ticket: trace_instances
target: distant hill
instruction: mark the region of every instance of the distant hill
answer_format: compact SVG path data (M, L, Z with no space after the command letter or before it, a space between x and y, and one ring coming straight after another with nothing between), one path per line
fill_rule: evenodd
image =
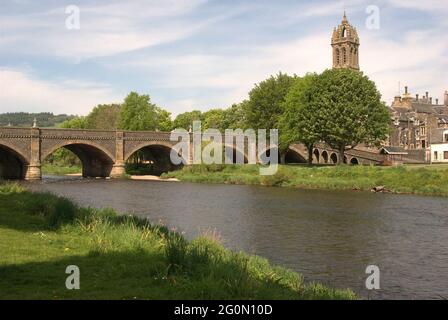
M63 114L57 115L52 114L54 113L29 113L19 112L17 113L6 113L0 114L0 126L7 126L11 123L11 126L26 127L31 127L35 118L39 127L54 127L66 120L70 120L76 116Z

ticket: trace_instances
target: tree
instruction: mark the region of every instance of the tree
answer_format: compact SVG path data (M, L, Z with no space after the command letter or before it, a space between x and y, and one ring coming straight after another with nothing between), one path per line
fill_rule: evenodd
M224 110L224 114L223 125L224 129L243 129L243 130L247 128L246 113L245 115L246 110L245 109L248 102L247 100L246 100L241 103L237 104L233 104L229 109Z
M86 119L87 123L87 127L90 129L94 129L113 130L117 129L120 112L120 104L100 104L93 109L89 114Z
M197 110L193 110L193 111L182 113L177 116L173 122L173 128L176 129L181 129L189 130L190 126L192 126L194 120L195 121L201 121L202 119L202 115L201 111Z
M149 95L140 95L135 92L131 92L125 99L120 111L119 122L119 128L125 130L139 131L146 130L155 130L157 126L157 113L155 104L151 103Z
M224 110L220 109L211 109L202 114L202 126L203 130L210 129L217 129L223 132L226 128L226 124L224 122L224 118L225 114Z
M246 117L248 126L253 129L278 129L278 120L283 113L283 109L285 98L296 78L296 76L290 76L280 72L280 73L265 80L256 85L249 93L249 99L246 105Z
M354 147L361 143L372 145L377 145L386 138L389 130L389 113L387 108L381 100L381 96L374 82L360 72L348 69L334 69L327 70L317 77L308 91L308 103L306 104L307 112L315 113L315 117L318 121L317 127L320 132L321 139L333 148L339 151L338 163L343 164L345 151Z
M87 129L87 121L86 117L80 116L69 120L67 120L63 122L59 125L60 128L73 129Z
M321 139L320 124L320 120L317 113L309 107L309 102L310 98L309 91L318 76L314 74L308 74L301 78L297 78L291 88L286 97L284 107L284 112L279 121L280 139L280 150L283 155L290 145L295 142L301 142L307 147L308 153L308 164L311 165L313 158L313 150L315 143Z
M173 122L171 119L171 113L159 107L156 107L157 121L157 129L161 131L168 132L170 132L173 128Z

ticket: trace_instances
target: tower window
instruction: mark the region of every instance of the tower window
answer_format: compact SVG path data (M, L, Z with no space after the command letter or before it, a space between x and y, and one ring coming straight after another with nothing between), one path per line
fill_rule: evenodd
M339 49L336 49L336 64L339 65L340 63L340 53Z
M342 37L345 38L347 36L347 32L345 26L342 31Z
M346 64L347 62L347 55L346 48L343 48L342 50L343 60L343 64Z

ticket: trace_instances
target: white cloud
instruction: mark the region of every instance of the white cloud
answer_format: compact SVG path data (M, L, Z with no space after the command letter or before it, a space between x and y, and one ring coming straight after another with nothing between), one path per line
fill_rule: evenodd
M110 3L106 5L80 5L80 30L68 30L65 26L65 20L68 16L65 12L65 6L42 12L34 13L0 16L2 36L0 39L0 43L5 53L24 53L66 58L77 61L94 57L106 56L178 40L189 36L208 25L219 20L220 16L194 21L181 19L183 17L205 2L205 0L188 0L166 1L157 0L153 1L141 1ZM176 22L171 18L177 18Z
M96 104L105 103L120 102L123 97L118 97L110 87L104 85L70 80L57 82L42 81L34 78L29 72L25 72L18 70L4 69L0 69L0 113L9 112L52 112L56 114L62 113L73 114L87 114Z
M102 57L127 52L112 59L98 59L93 62L103 67L116 68L126 77L135 77L142 83L151 83L149 90L154 102L166 107L175 114L197 108L226 107L245 98L254 84L279 71L290 73L320 72L331 66L330 30L323 32L317 27L314 32L301 34L300 38L285 40L272 40L273 36L263 28L271 24L273 20L257 17L261 32L266 32L266 40L256 45L240 43L239 32L247 36L241 28L245 26L246 20L237 22L238 30L228 19L249 8L243 5L231 5L225 12L209 11L204 15L196 12L206 1L202 0L167 1L163 0L139 1L109 3L105 5L81 5L81 31L70 31L65 29L63 8L25 15L0 16L3 33L0 42L4 53L36 53L52 59L63 58L77 61L94 57ZM377 83L385 101L389 103L397 91L398 82L409 85L411 90L428 91L441 98L443 90L447 89L448 45L443 27L443 22L432 22L433 30L407 30L395 41L385 30L375 31L364 30L361 24L358 29L361 38L360 59L361 69ZM1 109L11 106L11 110L36 110L36 104L43 110L58 110L62 96L67 107L60 112L86 113L94 104L111 102L117 98L110 87L68 80L58 83L38 80L29 72L6 70L2 72L2 84ZM287 11L283 5L278 8L282 15L292 15L284 18L290 22L316 23L309 18L314 16L341 15L345 6L349 19L354 12L362 12L371 1L365 0L345 0L318 4L300 4L297 8L302 9ZM179 48L174 46L171 52L158 53L154 50L128 52L138 49L176 41L204 31L205 38L219 35L224 30L208 29L213 25L225 25L225 33L235 33L236 45L228 40L209 50L200 39L188 46ZM376 2L380 8L406 8L430 12L435 16L447 11L446 0L415 1L411 0L380 0ZM413 19L406 16L397 18L397 24L403 19ZM400 10L390 10L390 14L399 15ZM250 11L245 19L255 18ZM115 86L122 88L128 84L122 83ZM283 22L275 20L276 28ZM285 29L285 37L280 39L288 39L288 33ZM82 106L82 111L77 111L78 106Z
M423 1L419 0L387 0L391 5L402 8L414 9L424 11L438 12L439 13L444 12L448 12L448 6L446 0L427 0Z

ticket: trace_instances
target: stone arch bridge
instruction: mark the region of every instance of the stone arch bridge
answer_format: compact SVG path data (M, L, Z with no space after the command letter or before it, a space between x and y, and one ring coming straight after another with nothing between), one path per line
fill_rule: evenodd
M157 153L169 153L177 142L170 141L170 133L164 132L138 132L124 131L90 130L30 128L0 127L0 178L35 180L41 179L41 164L47 157L59 148L67 148L79 157L82 163L84 177L121 177L125 172L125 163L135 152L144 148L154 148ZM356 164L377 164L383 160L381 155L361 150L351 150L346 153L347 163ZM337 162L338 152L322 145L318 145L313 151L314 163L329 164ZM298 144L292 144L288 150L289 158L296 159L289 162L304 162L307 157L307 152L305 146ZM190 158L185 160L187 164L192 164L192 153L190 149ZM193 144L190 139L190 148Z

